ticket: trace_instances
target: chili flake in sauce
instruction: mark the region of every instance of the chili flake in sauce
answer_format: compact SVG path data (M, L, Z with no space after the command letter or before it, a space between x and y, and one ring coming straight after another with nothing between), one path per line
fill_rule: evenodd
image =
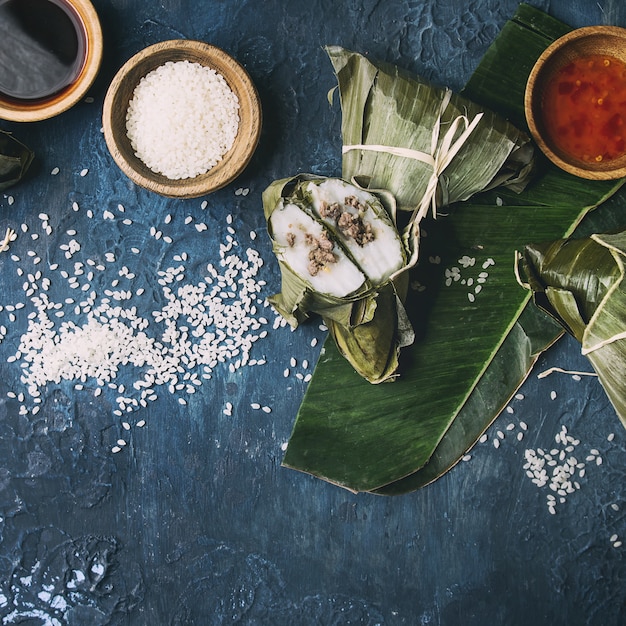
M543 112L547 130L558 149L574 157L589 162L599 162L615 159L626 153L626 64L614 57L603 55L589 55L572 61L561 69L544 91Z

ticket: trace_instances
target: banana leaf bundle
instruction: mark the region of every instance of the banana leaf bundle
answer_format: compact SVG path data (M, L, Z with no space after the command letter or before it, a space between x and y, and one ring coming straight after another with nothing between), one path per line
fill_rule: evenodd
M527 245L519 256L516 266L520 283L532 292L534 303L548 314L581 343L582 353L587 356L621 421L626 427L626 281L625 274L626 252L626 231L610 234L596 234L580 239L568 238L537 245Z
M476 193L501 185L521 192L533 173L534 151L529 137L499 116L446 89L437 88L394 67L373 64L360 55L335 46L326 48L337 75L342 109L343 180L302 175L274 182L263 194L264 212L282 276L281 292L270 301L294 328L312 313L321 314L339 350L362 377L374 384L398 377L400 350L414 342L414 332L404 308L409 270L417 261L421 220L431 211L436 218L438 208L470 197ZM340 213L351 212L351 197L368 209L356 209L359 220L367 214L370 226L381 232L372 242L355 242L344 236L338 222L332 224L319 213L322 205L340 205ZM323 255L327 247L336 258L330 266L310 268L313 256ZM399 233L395 210L412 212ZM310 242L305 246L294 245L295 240L305 232Z
M502 117L447 89L437 87L394 66L372 62L361 55L337 46L330 46L326 49L336 74L342 111L342 136L343 146L342 177L347 180L357 179L369 187L388 190L394 195L399 209L413 212L418 222L431 210L436 217L437 208L467 199L479 192L502 186L519 193L525 188L534 171L534 149L529 137ZM328 94L331 102L334 89Z
M33 152L26 146L13 137L13 135L5 131L0 130L0 190L5 189L17 183L22 179L29 167L34 157Z
M340 179L303 174L296 177L275 181L263 193L264 211L273 248L279 262L282 280L281 292L270 298L271 303L294 328L314 313L322 317L340 351L362 377L373 384L393 379L398 373L400 349L413 342L414 333L403 306L408 281L407 271L417 260L418 229L416 223L409 224L401 235L397 230L394 198L383 192L378 195Z

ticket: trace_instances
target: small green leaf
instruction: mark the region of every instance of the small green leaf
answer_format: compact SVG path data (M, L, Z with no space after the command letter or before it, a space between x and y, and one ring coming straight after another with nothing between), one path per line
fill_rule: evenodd
M0 190L6 189L14 185L22 179L29 167L34 157L34 153L30 149L13 137L13 135L5 131L0 130Z

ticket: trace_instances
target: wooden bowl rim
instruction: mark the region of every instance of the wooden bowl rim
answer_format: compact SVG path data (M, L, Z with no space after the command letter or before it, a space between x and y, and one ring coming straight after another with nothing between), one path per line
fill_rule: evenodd
M191 198L209 194L227 185L240 175L250 161L260 139L262 120L260 99L256 88L248 73L240 63L219 47L202 41L190 39L173 39L156 43L142 49L125 62L115 75L105 95L102 118L105 141L113 159L125 175L138 185L166 197ZM240 102L240 127L234 144L218 164L204 174L191 178L174 180L152 171L134 155L126 133L115 129L113 118L126 113L127 103L125 97L123 109L115 102L121 88L133 72L145 66L135 79L128 94L132 95L135 86L143 76L170 60L168 53L193 53L193 61L201 63L218 71L237 95ZM234 83L241 83L239 89Z
M625 52L622 59L626 64L626 27L597 25L578 28L567 33L556 40L539 56L531 71L527 80L524 97L524 107L526 120L531 134L536 143L549 160L565 171L579 177L591 180L610 180L626 177L626 154L613 163L614 167L599 166L596 168L592 165L576 159L568 160L560 156L549 144L541 130L540 114L536 115L535 110L539 105L536 99L543 74L556 57L567 48L575 49L576 44L595 38L613 37L624 41Z
M66 111L83 98L95 80L101 65L103 53L103 38L101 26L97 12L90 0L63 0L72 7L79 18L84 29L86 42L86 55L80 74L74 82L59 93L49 98L30 103L23 103L18 101L0 98L0 119L17 122L28 122L41 121L58 115Z

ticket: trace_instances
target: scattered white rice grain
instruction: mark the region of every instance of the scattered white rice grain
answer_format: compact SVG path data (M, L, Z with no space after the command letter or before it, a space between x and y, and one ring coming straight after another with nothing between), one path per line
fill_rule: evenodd
M83 177L84 177L88 174L89 170L88 168L83 168L80 172L80 176Z
M263 412L268 413L268 414L272 412L272 411L271 407L267 406L260 407Z
M615 434L613 433L611 433L607 436L607 440L611 442L612 441L614 440Z
M115 453L119 453L122 449L121 447L116 445L111 448L111 452L115 454Z
M496 448L496 449L500 447L500 439L496 438L494 438L493 443L494 448Z
M257 410L261 408L261 405L258 403L251 403L251 408Z
M79 206L77 202L75 200L72 204L72 208L75 212L79 211Z
M551 391L550 396L551 400L555 400L557 396L557 394L555 390Z
M286 368L283 373L283 375L286 379L290 374L290 370L287 368Z
M55 167L51 170L50 174L53 176L56 176L60 171L59 167Z

